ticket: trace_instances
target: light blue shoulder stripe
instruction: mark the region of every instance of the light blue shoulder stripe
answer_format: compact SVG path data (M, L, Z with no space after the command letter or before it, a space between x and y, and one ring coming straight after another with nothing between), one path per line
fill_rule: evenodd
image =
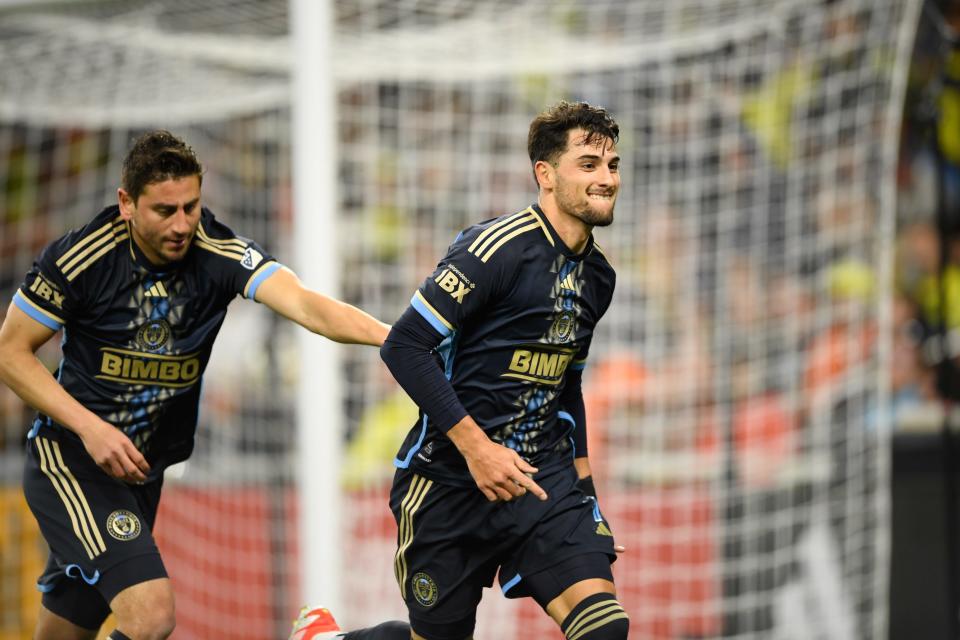
M21 294L19 290L14 295L13 300L14 304L29 316L41 324L54 331L58 331L64 326L28 302Z
M452 333L452 329L424 303L420 296L414 295L411 299L411 306L444 337L448 336Z
M247 297L252 300L255 300L255 294L258 287L272 274L282 267L281 263L274 262L265 268L249 285Z

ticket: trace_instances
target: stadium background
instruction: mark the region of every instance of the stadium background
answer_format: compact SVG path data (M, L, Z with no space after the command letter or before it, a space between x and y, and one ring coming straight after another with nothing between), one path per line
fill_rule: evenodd
M387 321L396 317L459 229L474 221L522 208L536 196L524 150L527 123L544 105L564 97L607 105L621 122L624 184L615 225L596 234L619 274L616 297L594 346L585 380L593 463L605 514L628 551L614 566L620 594L638 638L885 638L891 619L891 454L897 434L937 431L945 421L936 338L960 320L949 303L957 275L945 207L956 203L957 107L948 39L953 10L947 4L914 0L487 0L336 0L329 32L318 24L312 38L332 38L331 76L338 113L320 155L335 167L336 193L315 193L318 209L335 196L333 211L295 209L293 165L296 51L287 3L279 0L1 2L0 15L0 297L8 300L41 247L114 200L120 161L132 136L148 128L167 126L191 142L205 164L204 202L237 231L255 239L299 272L323 255L337 260L332 291ZM394 450L416 413L371 349L343 348L330 363L303 362L299 330L242 301L232 308L206 375L196 455L170 473L156 533L177 590L178 638L282 638L302 601L301 574L337 581L337 616L346 628L404 615L392 578L393 523L385 502ZM7 388L0 389L0 639L28 639L39 596L32 585L47 553L19 493L23 437L31 415ZM340 431L339 481L310 499L335 497L323 528L298 536L298 492L311 478L297 460L303 372L317 367L337 379L338 397L312 417ZM542 612L489 592L481 608L477 638L560 638ZM335 539L339 568L304 566L305 548ZM306 216L320 216L322 233L298 238ZM53 369L60 354L52 343L39 356Z

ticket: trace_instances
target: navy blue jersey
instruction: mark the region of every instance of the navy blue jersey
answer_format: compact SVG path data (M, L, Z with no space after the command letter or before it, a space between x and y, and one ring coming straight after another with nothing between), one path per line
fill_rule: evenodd
M201 378L230 301L238 294L253 299L257 286L281 266L254 242L236 235L204 208L193 244L182 261L161 267L153 266L139 250L116 206L106 208L85 227L68 233L44 249L13 299L16 306L51 330L63 329L62 358L56 375L63 388L87 408L128 435L151 465L151 478L158 476L167 465L186 459L192 451L198 411ZM30 435L45 429L60 430L80 443L77 435L39 414Z
M553 465L570 462L573 421L558 402L569 370L584 367L595 326L609 306L615 285L615 272L591 237L585 250L579 254L569 251L538 206L472 226L459 235L433 273L414 294L410 305L444 337L437 350L447 377L467 412L492 440L515 450L543 473ZM400 448L395 464L429 477L470 486L474 485L461 454L436 424L423 414Z

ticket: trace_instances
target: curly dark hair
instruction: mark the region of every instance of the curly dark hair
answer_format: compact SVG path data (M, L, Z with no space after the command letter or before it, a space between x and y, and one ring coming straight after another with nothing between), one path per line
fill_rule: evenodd
M528 136L528 153L533 166L540 160L555 164L559 156L567 150L568 131L579 128L586 132L585 144L591 145L604 138L608 138L616 144L619 137L619 126L606 109L583 102L575 102L561 101L537 115L531 123Z
M135 203L149 184L196 175L202 184L203 168L192 148L181 139L167 130L155 130L144 134L135 139L122 165L121 178L121 185Z

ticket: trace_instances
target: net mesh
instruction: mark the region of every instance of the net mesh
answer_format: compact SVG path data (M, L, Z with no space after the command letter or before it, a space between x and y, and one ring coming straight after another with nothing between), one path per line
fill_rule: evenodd
M340 243L343 298L386 320L396 318L460 229L476 221L521 209L536 197L524 146L532 115L556 99L582 99L608 107L621 123L622 189L615 225L596 235L619 275L615 299L595 341L584 379L593 465L604 512L626 552L614 566L619 593L637 638L882 638L886 627L887 440L883 425L886 304L893 221L893 181L899 108L917 2L886 0L677 0L672 2L400 0L339 0L336 4L338 229L322 243ZM120 161L132 136L148 127L167 126L190 141L205 164L204 199L217 215L296 269L290 200L290 40L285 2L163 0L0 4L0 8L0 293L10 296L42 246L114 200ZM293 329L254 304L233 306L207 370L196 454L168 477L156 534L178 593L178 637L283 638L299 605L298 571L297 555L293 409L298 363ZM393 453L416 414L370 348L346 352L343 407L346 417L342 513L330 517L344 532L341 625L351 627L405 615L392 574L395 527L386 505ZM6 388L0 390L4 527L0 531L4 550L41 545L17 494L27 413ZM0 638L28 637L36 596L26 587L38 572L43 553L3 554L0 579ZM477 637L560 638L554 624L533 605L486 593L478 620ZM59 354L49 345L40 356L53 366Z

